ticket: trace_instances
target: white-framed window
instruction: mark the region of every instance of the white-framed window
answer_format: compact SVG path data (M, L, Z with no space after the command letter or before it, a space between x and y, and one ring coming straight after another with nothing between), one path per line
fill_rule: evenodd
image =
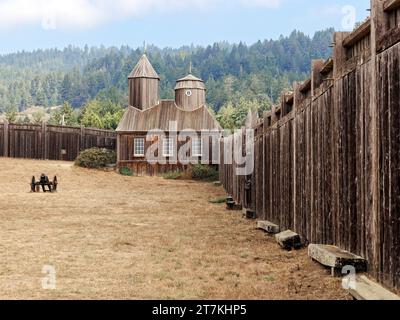
M198 138L194 138L193 140L192 138L192 156L197 157L201 157L203 154L203 143L202 139Z
M145 155L145 139L143 138L135 138L134 141L134 156L137 157L144 157Z
M163 156L166 157L173 157L174 155L174 146L173 139L171 138L164 138L163 141Z

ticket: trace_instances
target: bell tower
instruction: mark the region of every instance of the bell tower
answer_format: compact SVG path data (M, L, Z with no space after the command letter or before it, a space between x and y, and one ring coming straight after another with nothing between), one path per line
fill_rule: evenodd
M129 105L141 110L145 110L151 108L159 103L159 84L160 78L148 59L145 53L141 58L136 66L132 71L128 78L129 84Z

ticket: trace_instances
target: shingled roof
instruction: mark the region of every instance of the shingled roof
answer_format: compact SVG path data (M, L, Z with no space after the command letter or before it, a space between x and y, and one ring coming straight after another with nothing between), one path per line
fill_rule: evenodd
M128 77L129 79L136 78L141 78L160 79L159 75L157 73L151 64L146 55L147 54L144 54L139 61Z
M206 90L206 87L204 81L196 77L191 74L189 74L189 75L185 77L178 80L176 85L175 90L182 89L197 89Z
M140 110L130 106L125 113L116 131L119 132L148 132L149 130L158 129L165 131L169 130L170 121L177 121L178 131L188 130L189 129L197 131L206 130L223 130L219 124L214 118L206 106L202 106L194 111L186 111L179 108L173 100L163 100L156 107L144 110Z

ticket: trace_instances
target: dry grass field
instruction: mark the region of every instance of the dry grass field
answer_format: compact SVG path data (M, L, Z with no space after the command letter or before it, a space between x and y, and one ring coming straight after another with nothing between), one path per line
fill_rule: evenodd
M6 159L0 159L0 299L349 299L348 294L340 287L340 279L331 278L328 271L308 259L305 250L287 252L280 250L272 238L255 229L255 222L242 219L239 213L232 213L225 210L224 205L210 204L209 200L225 195L224 190L211 184L186 181L168 181L161 178L147 178L123 177L115 173L91 171L73 167L71 163ZM57 174L60 183L59 192L55 194L29 194L29 182L33 174L37 176L43 172L51 176ZM56 290L44 290L41 285L43 264L56 267Z

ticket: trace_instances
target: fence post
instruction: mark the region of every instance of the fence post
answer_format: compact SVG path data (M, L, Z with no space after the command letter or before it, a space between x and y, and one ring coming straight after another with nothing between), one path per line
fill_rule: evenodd
M121 147L120 136L121 135L117 134L116 143L117 162L117 166L119 167L121 159L121 155L120 150L122 149L120 149ZM222 164L221 162L220 166L220 168Z
M344 39L351 33L348 32L335 32L334 37L334 47L333 51L334 69L334 76L335 80L339 79L342 76L343 72L342 68L345 63L346 59L346 48L344 48L343 43Z
M80 144L78 152L78 156L80 152L84 150L86 146L85 145L85 140L86 130L84 126L82 125L81 124L80 139Z
M41 156L40 158L44 160L48 159L47 154L47 126L46 122L42 122L41 135L42 135L41 142Z
M377 69L377 59L378 43L380 39L380 34L385 27L383 4L383 0L371 0L371 80L370 92L371 94L370 99L369 116L371 121L368 135L371 142L371 147L368 152L371 159L371 181L368 192L371 198L372 216L372 220L366 234L372 236L372 242L371 251L368 255L369 260L373 263L374 276L382 279L382 276L375 271L380 269L378 264L381 260L380 251L380 240L381 236L380 221L381 221L379 203L380 199L379 188L380 183L379 170L379 119L378 102L379 94L377 91L377 84L379 75Z
M371 5L371 49L373 50L372 55L385 49L385 46L382 45L382 40L385 34L389 29L390 27L387 13L384 10L384 0L372 0Z
M292 195L293 201L292 199L293 207L293 222L294 230L297 230L297 223L298 225L297 218L297 179L298 179L297 174L298 174L297 169L297 138L298 140L297 133L297 114L301 100L301 94L299 89L300 85L298 82L293 82L293 109L295 115L293 121L292 139L293 155L292 164L293 168L292 172L293 176L293 186Z
M322 78L321 71L324 65L325 61L323 60L317 59L319 60L314 60L312 61L311 72L311 87L312 97L314 98L316 95L316 89L319 88L322 82Z
M5 118L3 127L4 133L3 138L4 136L3 153L4 157L8 157L9 155L8 149L9 139L9 126L8 119L7 121Z
M294 82L293 87L293 109L295 110L295 114L297 114L297 111L301 108L299 108L303 99L302 93L300 91L301 82Z

